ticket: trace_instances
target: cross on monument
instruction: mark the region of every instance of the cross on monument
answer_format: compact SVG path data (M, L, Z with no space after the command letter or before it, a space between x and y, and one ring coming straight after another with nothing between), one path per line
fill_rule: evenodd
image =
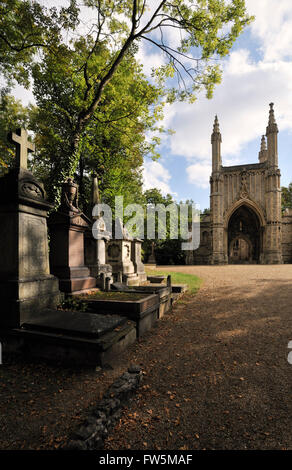
M12 132L9 133L8 137L11 143L15 144L16 148L16 167L18 168L27 169L28 152L33 152L35 149L35 145L28 141L28 134L26 130L22 128L16 129L16 133Z

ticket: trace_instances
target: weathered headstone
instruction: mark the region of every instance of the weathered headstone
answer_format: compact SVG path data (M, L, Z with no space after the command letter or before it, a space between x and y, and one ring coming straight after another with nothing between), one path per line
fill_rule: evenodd
M127 284L137 283L139 280L139 278L135 272L135 268L133 262L131 258L132 254L132 239L129 235L124 229L122 222L119 218L116 222L116 233L124 238L111 240L107 243L106 258L107 262L112 266L112 271L114 275L116 281L120 279L122 273L122 280Z
M98 287L101 287L104 291L105 285L105 277L112 278L112 266L106 263L106 242L110 239L110 235L106 229L105 223L102 216L93 217L94 222L85 233L85 263L90 270L91 276L96 278ZM97 174L93 174L92 197L92 209L96 204L100 204L100 199L98 187L98 181Z
M50 215L49 221L50 237L50 253L51 269L53 273L59 278L61 291L69 293L76 291L92 288L96 286L96 279L90 275L89 269L85 266L84 255L84 232L91 226L91 222L78 207L78 186L69 178L62 186L61 206L58 210Z
M140 282L144 282L147 280L147 276L145 270L144 265L141 258L141 254L142 240L138 239L133 239L131 246L132 254L132 261L134 265L134 269L136 274L138 275L139 279Z
M53 206L47 202L45 191L42 184L38 182L27 168L28 152L34 151L34 146L28 140L27 131L19 128L15 133L11 133L9 137L12 143L16 145L16 158L14 167L4 176L0 180L0 249L1 253L0 272L0 286L1 304L0 325L6 327L19 327L23 323L37 315L45 308L55 308L60 301L60 294L57 278L50 274L48 248L47 223L47 213Z
M156 242L152 241L151 248L151 253L148 259L147 264L151 264L156 265L155 250L155 243Z

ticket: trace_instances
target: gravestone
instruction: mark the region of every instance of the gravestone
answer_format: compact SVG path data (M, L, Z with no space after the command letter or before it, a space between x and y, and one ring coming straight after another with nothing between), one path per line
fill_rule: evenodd
M0 289L1 303L0 326L5 327L18 327L26 321L39 314L43 308L55 308L60 301L61 296L58 286L58 279L50 274L48 249L47 222L48 211L53 207L47 200L43 185L37 181L27 167L28 152L34 151L34 145L28 141L27 130L19 129L14 133L10 133L9 139L16 147L16 157L14 167L4 176L0 180L0 248L1 252L0 273Z
M141 256L142 240L138 239L133 239L131 246L132 260L134 267L135 272L138 276L140 282L145 282L147 279L147 274L146 276L144 265L142 261Z
M155 250L155 243L156 242L152 241L151 246L151 253L148 259L147 264L154 265L156 265Z
M106 285L106 279L109 278L112 283L112 269L111 265L106 263L106 243L110 238L110 233L106 231L106 226L102 216L93 216L94 223L85 233L85 264L89 268L91 276L96 278L96 285L104 290ZM92 197L92 209L97 204L101 204L98 187L98 181L97 174L93 174Z
M56 275L59 279L60 290L67 293L93 288L96 286L96 279L90 275L89 269L85 266L84 255L84 233L91 226L91 222L78 207L78 185L74 183L72 179L68 178L66 182L62 184L62 189L61 204L58 210L50 215L49 221L50 237L50 257L52 273Z
M122 281L128 284L139 283L139 278L135 272L135 268L132 259L132 239L128 233L124 228L121 220L117 218L116 225L116 231L118 235L124 237L120 239L116 238L114 240L110 240L107 244L106 257L106 261L112 266L112 270L115 280L115 281L120 280L120 276L122 275Z

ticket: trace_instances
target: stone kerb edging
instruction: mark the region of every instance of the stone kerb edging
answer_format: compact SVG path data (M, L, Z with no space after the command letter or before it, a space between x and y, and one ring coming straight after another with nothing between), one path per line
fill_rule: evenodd
M120 417L122 409L134 394L141 382L142 378L142 371L140 367L135 365L131 365L126 372L113 383L106 392L102 399L79 429L71 437L67 445L63 450L99 450L103 448L104 441L108 435L110 429L112 429Z

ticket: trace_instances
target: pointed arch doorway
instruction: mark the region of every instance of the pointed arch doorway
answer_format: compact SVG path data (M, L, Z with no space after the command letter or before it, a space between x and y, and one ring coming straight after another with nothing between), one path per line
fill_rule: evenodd
M261 224L258 215L253 208L244 204L238 207L232 214L228 223L228 262L231 264L250 264L259 263L260 257L262 243L261 236L262 238Z

